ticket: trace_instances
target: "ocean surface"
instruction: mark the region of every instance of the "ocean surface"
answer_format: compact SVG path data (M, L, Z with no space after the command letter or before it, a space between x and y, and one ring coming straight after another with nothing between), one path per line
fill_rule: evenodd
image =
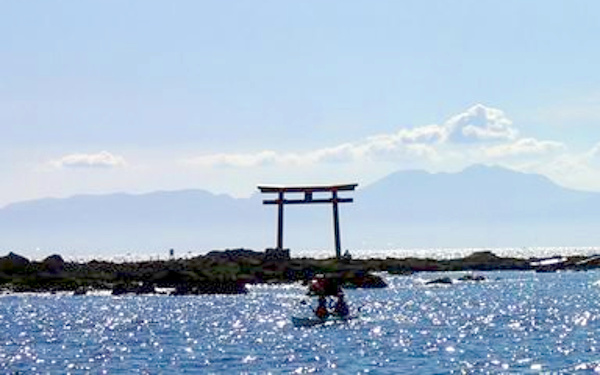
M491 248L398 248L376 249L352 249L351 254L354 259L387 258L404 258L413 257L417 258L450 259L462 258L479 251L490 251L500 257L511 257L523 259L578 255L589 256L600 254L600 247L529 247ZM154 260L164 260L169 259L168 253L158 254L145 253L130 253L114 256L105 256L97 255L82 257L65 256L66 261L85 262L96 260L104 260L114 262L130 262ZM330 249L293 249L291 255L295 258L307 257L319 259L323 259L335 257L335 252ZM206 254L206 252L189 252L185 254L178 254L183 258L190 258ZM36 260L42 261L47 255Z
M489 251L500 257L511 257L524 259L549 257L558 256L570 256L577 255L590 256L600 254L600 247L514 247L508 248L503 248L397 248L380 250L378 249L359 249L350 251L353 258L361 259L378 258L383 259L388 258L398 258L398 259L411 257L420 258L443 259L452 259L463 258L476 252L485 251ZM311 250L293 251L293 257L305 257L328 258L336 256L331 250L321 250L317 251Z
M427 280L447 275L455 280L463 273L421 273L408 276L383 275L391 286L387 289L371 290L347 290L347 296L353 310L359 317L348 322L309 328L295 328L291 323L290 316L307 316L310 312L304 287L297 285L251 287L247 295L221 296L163 296L159 295L114 297L101 293L84 296L72 296L64 294L7 294L0 296L0 373L108 373L115 374L148 373L408 373L431 374L468 372L498 373L581 372L600 371L600 271L545 273L504 271L480 273L488 279L479 283L457 281L451 285L424 285Z

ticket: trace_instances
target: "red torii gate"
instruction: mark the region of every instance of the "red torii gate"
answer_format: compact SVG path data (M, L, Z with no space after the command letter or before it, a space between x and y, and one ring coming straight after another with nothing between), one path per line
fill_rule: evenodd
M263 200L263 204L278 204L277 249L283 250L283 216L285 204L314 204L331 203L333 207L334 235L335 241L336 256L339 260L341 256L340 227L339 222L338 203L348 203L353 202L353 198L342 198L338 197L338 191L352 191L359 185L356 183L351 184L331 185L288 186L270 185L261 185L257 188L263 193L278 193L278 199L269 199ZM304 193L304 199L285 199L285 193ZM331 192L331 198L317 198L313 197L313 193L326 193Z

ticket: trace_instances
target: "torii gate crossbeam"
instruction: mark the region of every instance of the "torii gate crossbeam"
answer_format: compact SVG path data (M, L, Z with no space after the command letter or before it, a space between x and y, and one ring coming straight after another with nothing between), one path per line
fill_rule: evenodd
M277 199L269 199L263 200L263 204L278 204L277 249L283 250L283 227L284 205L289 204L316 204L331 203L333 208L334 234L336 254L337 259L341 258L341 247L339 218L338 203L348 203L353 202L353 198L341 198L337 195L339 191L353 191L359 184L330 185L292 186L261 185L257 188L263 193L274 193L278 194ZM285 193L304 193L304 199L286 199ZM313 193L326 193L331 192L331 198L313 198Z

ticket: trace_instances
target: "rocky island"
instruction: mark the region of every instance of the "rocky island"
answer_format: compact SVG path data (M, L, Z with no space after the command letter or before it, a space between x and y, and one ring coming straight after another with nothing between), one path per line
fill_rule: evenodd
M336 279L346 288L379 288L387 286L383 278L375 273L382 272L393 274L408 274L416 272L449 271L528 270L547 272L565 269L582 270L600 267L600 258L583 256L563 257L556 261L546 261L539 259L501 258L488 251L477 252L463 258L447 260L412 258L397 259L393 258L377 259L328 259L290 258L289 251L268 249L264 252L241 249L214 251L193 258L119 263L94 260L86 263L68 262L59 255L52 255L41 261L31 261L12 252L0 259L0 292L47 292L70 291L76 294L83 294L91 290L111 290L114 295L131 293L140 294L155 293L162 288L169 288L171 294L234 294L245 293L247 284L308 282L315 276L320 274Z

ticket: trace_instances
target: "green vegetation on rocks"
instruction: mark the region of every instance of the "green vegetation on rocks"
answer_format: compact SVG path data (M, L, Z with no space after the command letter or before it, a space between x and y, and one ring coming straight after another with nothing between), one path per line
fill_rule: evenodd
M307 283L317 275L338 280L344 288L379 288L387 286L384 279L375 273L409 274L415 272L440 271L531 270L535 270L539 259L520 259L499 257L490 252L478 252L461 259L443 260L410 258L400 259L391 258L381 259L327 259L291 258L287 252L278 253L272 249L264 253L243 249L235 250L214 251L202 256L186 259L180 259L117 263L95 260L85 263L67 262L59 255L53 255L39 262L29 260L12 252L0 259L0 289L13 292L42 292L71 291L77 294L84 294L90 290L112 290L113 294L138 294L155 293L162 288L170 288L173 294L234 294L245 293L247 284L303 282ZM552 270L563 269L588 269L600 266L599 258L571 257L553 266Z

